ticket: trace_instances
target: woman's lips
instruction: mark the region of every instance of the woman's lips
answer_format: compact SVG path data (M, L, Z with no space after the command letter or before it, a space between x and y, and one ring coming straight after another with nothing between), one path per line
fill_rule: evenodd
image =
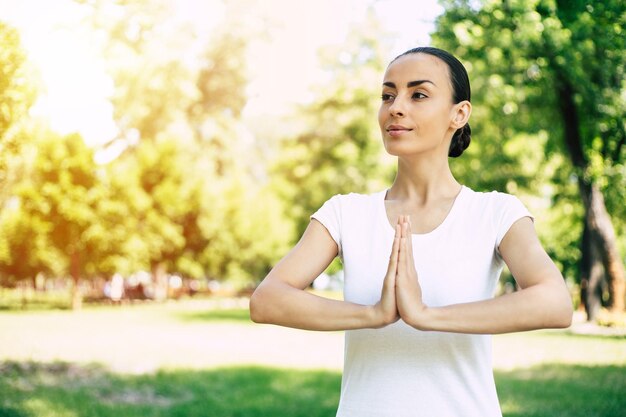
M402 126L394 125L390 125L386 130L390 136L394 137L398 137L405 133L410 132L412 129L407 128Z

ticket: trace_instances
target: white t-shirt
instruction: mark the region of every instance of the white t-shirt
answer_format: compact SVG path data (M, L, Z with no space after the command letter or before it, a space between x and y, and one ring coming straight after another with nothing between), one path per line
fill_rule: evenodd
M501 417L493 376L491 353L491 336L419 331L400 321L383 328L346 331L344 367L338 417ZM444 221L430 233L412 235L415 263L425 304L432 307L482 300L492 298L504 264L497 247L515 220L531 215L516 197L499 192L482 193L463 187ZM344 300L371 306L379 301L395 231L387 218L384 202L387 190L370 195L354 194L332 196L312 217L324 225L338 245L344 268Z

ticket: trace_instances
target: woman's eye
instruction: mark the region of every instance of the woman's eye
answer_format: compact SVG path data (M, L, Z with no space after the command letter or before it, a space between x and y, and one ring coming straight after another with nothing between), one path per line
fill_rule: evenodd
M394 97L390 94L383 94L382 93L381 98L383 102L389 101Z
M427 96L420 92L416 92L412 94L412 99L419 99L426 98Z

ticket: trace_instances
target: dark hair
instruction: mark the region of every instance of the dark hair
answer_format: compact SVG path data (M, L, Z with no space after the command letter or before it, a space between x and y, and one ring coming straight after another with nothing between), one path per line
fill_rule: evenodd
M447 51L433 47L418 47L409 50L397 56L392 62L405 55L422 53L431 55L440 59L446 63L448 67L452 86L453 98L454 103L458 103L465 100L470 101L471 97L471 91L468 74L462 63L455 57ZM471 140L471 129L469 123L456 130L453 136L450 144L449 153L450 157L459 157L469 145Z

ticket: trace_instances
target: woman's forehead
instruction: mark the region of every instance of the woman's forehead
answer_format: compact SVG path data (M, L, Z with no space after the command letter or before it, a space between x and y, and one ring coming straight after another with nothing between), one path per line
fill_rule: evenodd
M416 80L431 80L437 87L444 88L449 85L449 78L447 65L440 59L429 54L421 53L415 53L402 56L391 63L386 70L383 82L392 82L396 85L398 82L403 83Z

